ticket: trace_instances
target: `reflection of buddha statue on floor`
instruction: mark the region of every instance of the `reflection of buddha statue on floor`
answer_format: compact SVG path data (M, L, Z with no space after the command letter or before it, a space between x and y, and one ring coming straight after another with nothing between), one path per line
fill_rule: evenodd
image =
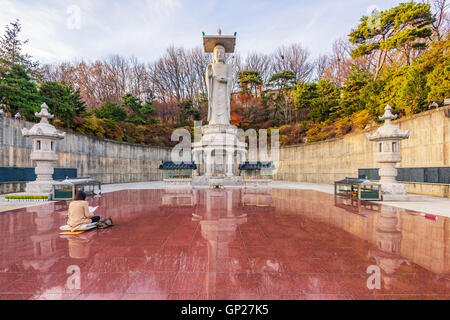
M236 237L238 226L247 222L247 214L237 215L233 212L233 207L239 192L232 190L209 189L205 191L205 212L194 212L192 220L200 222L201 233L202 237L207 241L207 251L208 260L207 264L206 283L207 287L205 292L210 293L215 292L216 280L217 273L226 271L219 268L230 266L229 245ZM233 262L233 267L240 268L239 261ZM218 260L223 262L218 264ZM240 269L239 271L245 271Z

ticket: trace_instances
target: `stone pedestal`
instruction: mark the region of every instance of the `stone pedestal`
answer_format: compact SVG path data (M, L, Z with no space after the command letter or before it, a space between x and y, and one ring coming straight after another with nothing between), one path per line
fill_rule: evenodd
M191 188L192 184L192 179L164 179L164 184L166 189L180 189Z
M272 181L271 179L244 179L244 188L247 189L269 189Z
M238 139L236 127L231 125L209 125L202 128L202 140L193 144L193 158L198 167L193 176L193 186L207 186L216 187L239 186L243 184L242 177L237 175L238 164L244 160L246 155L246 144Z

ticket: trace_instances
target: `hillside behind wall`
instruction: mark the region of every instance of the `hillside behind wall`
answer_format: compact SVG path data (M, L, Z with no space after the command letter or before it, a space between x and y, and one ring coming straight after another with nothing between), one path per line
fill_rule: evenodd
M158 168L162 160L169 160L171 149L112 141L68 132L66 138L57 142L56 149L60 158L55 167L77 168L79 176L89 176L104 183L118 183L162 180L162 175ZM280 151L280 162L274 179L279 180L333 184L334 181L349 177L357 177L359 168L376 168L377 164L373 161L376 150L376 144L368 141L365 134L374 132L376 127L361 133L353 133L340 138L320 142L284 147ZM447 115L450 111L448 107L428 111L411 117L395 121L403 131L411 130L410 139L401 142L401 153L403 160L399 167L431 167L450 166L450 119ZM23 138L21 131L23 127L29 128L34 124L0 116L0 166L11 167L33 167L30 157L32 140ZM449 185L443 185L419 183L407 183L408 191L412 193L449 197Z
M88 176L104 183L119 183L162 180L162 174L158 169L162 160L168 160L170 156L170 149L157 147L113 141L79 134L67 133L65 139L57 142L56 147L59 159L55 167L77 168L79 178ZM10 118L0 117L0 166L11 167L33 167L31 159L32 139L22 137L21 130L25 127L29 128L34 124Z
M274 179L280 180L331 184L346 177L357 177L359 168L379 168L374 159L376 151L376 144L367 140L366 134L375 132L377 128L372 128L361 133L352 133L343 137L319 142L284 147L280 148L280 162ZM411 134L409 140L403 140L400 145L403 160L398 167L437 167L450 166L450 128L449 107L432 110L407 118L394 121L403 131L410 130ZM442 185L419 183L406 183L409 192L413 193L449 197L449 185Z

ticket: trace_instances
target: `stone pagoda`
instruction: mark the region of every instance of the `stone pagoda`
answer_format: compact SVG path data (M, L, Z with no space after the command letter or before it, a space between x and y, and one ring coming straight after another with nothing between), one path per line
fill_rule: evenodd
M39 194L46 195L52 192L54 165L58 158L56 151L56 141L59 140L64 139L66 133L58 131L54 126L50 124L48 120L55 117L48 112L48 106L44 103L41 107L41 111L34 114L41 119L40 123L36 124L30 129L23 128L22 133L24 137L29 137L33 139L33 146L31 155L31 159L36 163L35 172L37 176L37 180L26 184L26 193L31 194Z
M387 104L384 115L379 119L385 121L384 125L377 130L373 135L368 134L367 136L369 140L377 143L377 153L375 157L375 161L380 164L379 174L380 178L380 182L382 189L383 200L388 201L397 201L408 200L406 186L397 182L396 178L398 173L396 166L397 163L401 162L402 158L400 154L400 141L409 138L410 134L409 130L406 132L402 132L400 128L392 123L392 120L396 119L398 115L393 115L391 111L391 107Z
M226 63L226 54L233 53L235 49L236 37L222 35L220 29L217 35L204 35L203 39L204 45L204 49L206 53L213 53L214 62L208 65L205 78L208 91L208 125L202 127L201 138L192 144L192 153L194 162L198 165L198 169L194 171L192 185L226 186L243 185L242 177L237 175L238 168L238 164L245 161L246 153L246 143L238 140L238 128L230 124L230 103L232 91L233 76L231 66Z

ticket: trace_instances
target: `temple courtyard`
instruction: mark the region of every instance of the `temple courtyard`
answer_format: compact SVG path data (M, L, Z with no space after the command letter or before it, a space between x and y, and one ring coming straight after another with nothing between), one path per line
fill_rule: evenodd
M257 300L344 299L450 299L449 256L449 235L448 198L435 201L431 197L417 196L417 200L406 203L367 202L335 197L331 186L288 182L272 182L272 189L254 190L240 188L165 190L161 181L118 185L105 185L101 196L88 199L90 206L99 206L97 212L101 217L113 217L115 227L103 230L97 229L77 235L61 236L59 226L66 224L68 201L53 202L0 213L1 242L0 247L0 299L143 299L212 300L235 299ZM371 281L372 271L380 270L379 283Z
M450 199L448 198L426 196L410 194L411 200L402 202L400 201L384 201L383 204L395 207L450 218ZM302 182L272 181L270 187L274 189L286 189L313 190L334 195L334 185ZM164 189L164 181L153 181L151 182L142 182L118 184L111 184L102 186L102 192L107 193L124 190L145 190ZM5 200L5 195L0 195L0 212L39 205L35 203L17 202L16 203Z

